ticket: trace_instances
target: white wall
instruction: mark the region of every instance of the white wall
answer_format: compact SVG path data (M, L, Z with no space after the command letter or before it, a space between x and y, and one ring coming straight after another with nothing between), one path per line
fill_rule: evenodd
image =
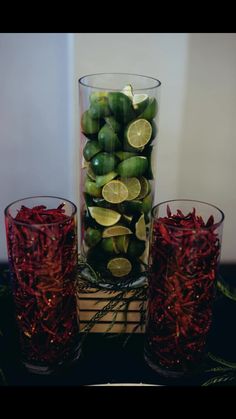
M223 238L222 261L236 261L236 208L235 189L236 132L234 127L236 118L236 34L90 34L0 34L0 190L1 194L0 212L10 201L33 194L52 194L78 201L78 186L75 194L74 173L78 152L78 92L77 79L83 75L98 72L131 72L158 77L162 82L160 113L160 137L158 160L158 201L183 197L204 200L218 205L226 214ZM0 259L5 258L5 234L2 215L0 220Z
M33 195L41 194L61 196L74 200L73 172L73 146L71 134L70 117L71 112L70 87L69 83L70 61L69 38L68 34L0 34L0 239L0 260L6 259L5 230L3 212L5 206L14 200Z

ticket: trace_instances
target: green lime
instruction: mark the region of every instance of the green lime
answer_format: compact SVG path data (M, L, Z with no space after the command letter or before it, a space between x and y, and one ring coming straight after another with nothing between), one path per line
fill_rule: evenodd
M130 201L124 201L123 203L119 204L119 212L123 214L130 215L132 215L136 213L141 213L142 211L143 205L142 201L137 200L134 200Z
M122 94L123 93L131 99L132 102L133 100L133 89L131 85L132 84L130 84L126 85L122 90Z
M142 118L146 119L149 121L151 121L155 117L157 113L158 107L157 103L156 98L152 97L150 97L148 103L146 107L139 117Z
M102 150L102 149L98 142L96 141L87 141L87 142L83 150L83 155L86 161L90 161L92 158L94 156Z
M141 185L139 181L140 180L135 177L132 177L128 178L121 178L121 180L125 185L128 190L128 197L125 199L129 201L130 201L138 197L140 193L141 189Z
M144 214L142 214L139 219L135 225L135 231L136 237L140 240L146 241L146 226L144 216Z
M115 237L116 246L117 250L121 253L127 253L128 245L129 245L129 241L130 239L128 235L120 235Z
M103 238L101 242L101 246L102 250L106 252L106 253L110 253L114 254L115 253L119 253L119 250L117 249L115 239L112 237L108 237L110 238Z
M108 103L108 101L107 97L103 97L99 99L92 104L91 105L88 111L89 114L91 118L96 120L97 119L103 118L109 116L111 113Z
M93 157L91 161L91 166L93 170L96 175L104 175L112 171L115 171L118 162L118 158L112 154L111 154L104 152L100 152Z
M121 144L117 135L111 126L107 124L105 124L100 130L98 134L98 142L101 147L104 151L111 152L113 152L121 148Z
M93 199L93 197L87 193L84 192L83 194L87 209L89 206L92 206L94 202Z
M131 120L135 118L135 111L134 113L132 102L128 96L123 93L119 92L111 92L109 93L108 94L108 100L110 108L112 111L116 120L117 120L122 124L126 124Z
M116 169L118 173L121 177L139 177L143 175L147 169L148 167L148 162L147 157L141 156L136 156L127 159L119 163ZM96 155L95 158L96 160Z
M152 128L152 132L151 141L157 136L158 131L157 126L154 120L152 120L151 123Z
M145 197L142 202L142 210L144 213L145 214L149 213L150 210L151 212L152 204L152 195L151 193Z
M90 115L89 114L88 110L84 112L81 119L81 127L82 131L85 135L89 134L89 135L93 134L97 134L100 128L100 122L97 120L92 119Z
M102 195L104 199L108 202L115 204L121 203L121 202L125 201L128 197L128 190L125 184L122 182L118 180L112 180L104 185L102 189Z
M99 207L111 209L115 209L114 205L109 203L110 202L108 202L103 198L98 197L94 197L93 196L91 205L88 206L93 206L94 204Z
M149 182L146 178L142 176L142 177L139 178L140 186L141 184L141 189L140 193L137 198L139 199L143 199L144 198L149 194L151 190L151 186Z
M91 165L89 164L87 168L87 174L92 181L96 181L96 176L92 169ZM97 186L101 186L99 185L97 184Z
M144 156L148 159L148 166L147 170L145 174L145 177L150 180L153 180L154 178L152 167L153 155L154 157L153 150L153 145L147 145L144 150L142 154Z
M101 197L102 195L102 189L98 187L97 187L96 183L92 181L87 177L85 181L84 190L85 192L91 196L96 197Z
M102 238L102 234L100 230L92 228L93 227L88 227L85 233L84 239L87 246L92 247L98 244Z
M90 97L89 100L90 98L90 103L93 104L102 99L107 98L108 94L107 92L103 91L96 91L92 93L91 93Z
M121 216L122 215L113 210L105 208L95 207L89 207L89 211L91 215L91 217L95 219L98 224L107 227L105 226L110 226L115 224L120 220Z
M133 152L119 151L118 150L115 154L121 161L125 160L131 157L137 156L137 154Z
M132 258L140 257L143 253L145 249L145 242L142 240L134 239L130 239L128 246L127 252L128 256L129 256Z
M149 102L149 98L147 94L135 94L133 97L133 106L137 115L139 115L144 111L147 106Z
M152 132L152 127L150 123L145 119L138 119L129 123L125 130L124 136L130 146L136 149L138 149L142 148L148 143L151 138Z
M105 118L106 124L112 128L115 133L119 133L120 132L122 128L121 124L117 121L116 120L114 117L115 116L110 116Z
M114 171L112 171L104 175L96 176L96 183L98 187L102 187L103 186L110 181L114 179L117 175L118 174Z
M129 274L132 269L132 267L131 263L128 259L121 257L117 258L114 258L109 261L107 265L107 269L111 272L113 276L118 277L123 277Z

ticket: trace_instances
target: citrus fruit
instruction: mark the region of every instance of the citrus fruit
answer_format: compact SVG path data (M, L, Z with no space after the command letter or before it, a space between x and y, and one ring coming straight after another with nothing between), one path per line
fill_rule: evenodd
M144 218L144 214L142 214L139 219L135 225L135 232L136 236L139 240L143 240L146 241L146 226Z
M145 249L145 242L142 240L134 239L130 239L128 246L127 252L128 256L129 256L132 258L138 257L142 255Z
M149 98L147 94L135 94L133 97L133 106L137 115L141 114L145 109L147 106L149 102Z
M118 158L112 154L111 154L104 152L100 152L93 157L91 161L91 166L93 170L96 175L103 175L108 173L114 170L118 162Z
M86 161L90 161L94 155L95 155L101 151L102 149L102 148L97 141L87 141L87 142L83 150L83 155Z
M129 158L119 163L116 169L116 170L121 177L139 177L143 175L147 169L148 167L148 162L147 157L141 156L135 156L130 158ZM96 155L95 158L96 160Z
M132 266L129 260L125 258L121 257L117 257L110 260L107 265L107 269L111 272L113 276L118 277L123 277L129 274L132 269Z
M87 168L87 174L92 181L96 181L96 176L92 169L91 165L89 164ZM97 184L98 187L102 185L99 185Z
M88 110L84 112L81 119L81 127L82 131L85 135L90 134L97 134L100 128L100 122L97 120L92 119L90 115L89 114Z
M107 238L103 238L101 242L101 246L102 250L106 252L107 253L119 253L119 250L117 249L115 239L111 237Z
M85 192L91 196L96 197L101 197L102 195L102 189L98 187L97 187L96 183L90 180L88 176L85 181L84 190Z
M120 236L130 234L132 234L132 231L128 228L122 225L114 225L116 226L108 227L103 230L102 237L105 238L109 237Z
M139 117L142 118L146 119L149 121L150 121L156 116L158 108L157 102L155 98L154 97L150 97L148 103L146 107Z
M100 241L102 237L102 234L100 230L92 228L93 227L88 227L85 233L84 239L86 244L90 247L92 247L98 244Z
M115 237L116 247L119 252L123 253L127 253L127 251L129 243L129 239L130 239L128 235L123 235Z
M146 215L150 210L151 212L152 204L152 197L151 193L145 197L142 202L142 210Z
M91 105L88 111L89 114L91 118L96 120L97 119L106 117L110 115L111 113L108 103L108 101L107 97L101 97Z
M93 104L102 99L107 98L108 94L107 92L103 91L94 91L96 92L92 92L89 99L90 99L90 103Z
M104 175L96 176L96 183L98 187L100 187L104 185L113 179L117 176L117 173L114 171L112 171Z
M125 130L125 138L130 146L136 149L138 149L142 148L148 143L151 138L152 132L152 127L150 123L145 119L137 119L129 123Z
M120 123L113 117L115 116L108 116L110 117L105 117L106 124L112 128L115 133L119 133L120 132L122 127Z
M128 190L125 184L122 182L118 180L112 180L104 185L102 191L102 195L105 200L111 203L115 204L120 203L124 201L128 198Z
M148 166L147 170L145 174L145 177L150 180L154 179L153 171L152 168L152 164L154 156L153 149L153 145L147 145L144 150L142 155L146 157L148 161Z
M107 124L105 124L100 130L98 134L98 142L100 146L103 150L108 152L112 152L121 148L121 144L117 135L111 126Z
M105 208L95 207L90 207L88 208L92 218L100 225L105 226L110 226L115 224L120 220L121 216L122 215L113 210Z
M111 209L115 209L113 204L112 204L108 202L103 198L99 197L93 197L92 199L92 203L88 206L94 206L94 204L99 207Z
M143 176L142 175L139 179L140 185L141 185L141 189L140 193L137 198L139 199L143 199L144 198L150 193L151 189L151 187L149 181Z
M154 120L152 120L151 123L152 128L152 132L151 141L157 136L158 131L157 126Z
M135 213L141 213L142 211L142 205L143 207L142 201L137 200L133 200L131 201L124 201L123 203L119 204L119 211L123 214L129 215L133 215Z
M119 151L118 150L115 154L121 161L125 160L131 157L137 156L137 154L133 152Z
M122 90L122 93L129 97L132 101L133 99L133 89L131 85L132 84L130 84L126 85Z
M140 180L135 177L132 177L128 178L121 178L121 180L128 190L128 196L125 200L130 201L138 197L140 193L141 189L141 185L139 181Z
M126 95L124 93L118 92L109 92L108 95L108 102L114 116L116 120L123 124L127 123L131 120L135 118L135 114L133 108L131 99Z

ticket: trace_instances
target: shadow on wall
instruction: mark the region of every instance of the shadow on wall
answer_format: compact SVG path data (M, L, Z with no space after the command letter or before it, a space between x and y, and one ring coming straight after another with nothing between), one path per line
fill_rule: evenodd
M189 34L188 47L188 60L186 76L186 95L183 114L180 148L178 155L179 160L178 169L178 196L181 197L202 200L216 205L222 209L226 216L223 235L222 261L236 261L235 247L236 243L236 224L235 217L236 209L235 186L234 181L236 173L235 165L236 161L236 136L235 132L236 108L236 34Z

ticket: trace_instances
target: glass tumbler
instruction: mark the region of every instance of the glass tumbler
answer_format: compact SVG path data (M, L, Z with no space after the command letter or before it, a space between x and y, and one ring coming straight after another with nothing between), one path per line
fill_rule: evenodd
M224 216L223 212L215 206L202 202L190 200L175 200L161 203L153 208L152 215L150 244L148 301L147 312L144 356L148 364L159 373L168 377L177 377L191 372L203 360L212 319L212 310L216 287L217 274L220 258L222 233Z
M27 198L11 203L5 210L5 218L8 253L16 316L18 326L22 361L28 370L35 373L44 374L52 373L57 367L66 365L79 358L79 328L75 294L77 261L77 221L76 217L77 209L73 203L62 198L45 196Z
M79 96L81 121L80 140L80 169L81 232L80 249L100 280L107 283L126 284L135 281L142 276L143 268L143 262L147 263L148 250L147 246L150 221L150 212L153 205L154 194L156 189L156 170L158 127L160 92L160 81L151 77L124 73L106 73L83 76L79 81Z

